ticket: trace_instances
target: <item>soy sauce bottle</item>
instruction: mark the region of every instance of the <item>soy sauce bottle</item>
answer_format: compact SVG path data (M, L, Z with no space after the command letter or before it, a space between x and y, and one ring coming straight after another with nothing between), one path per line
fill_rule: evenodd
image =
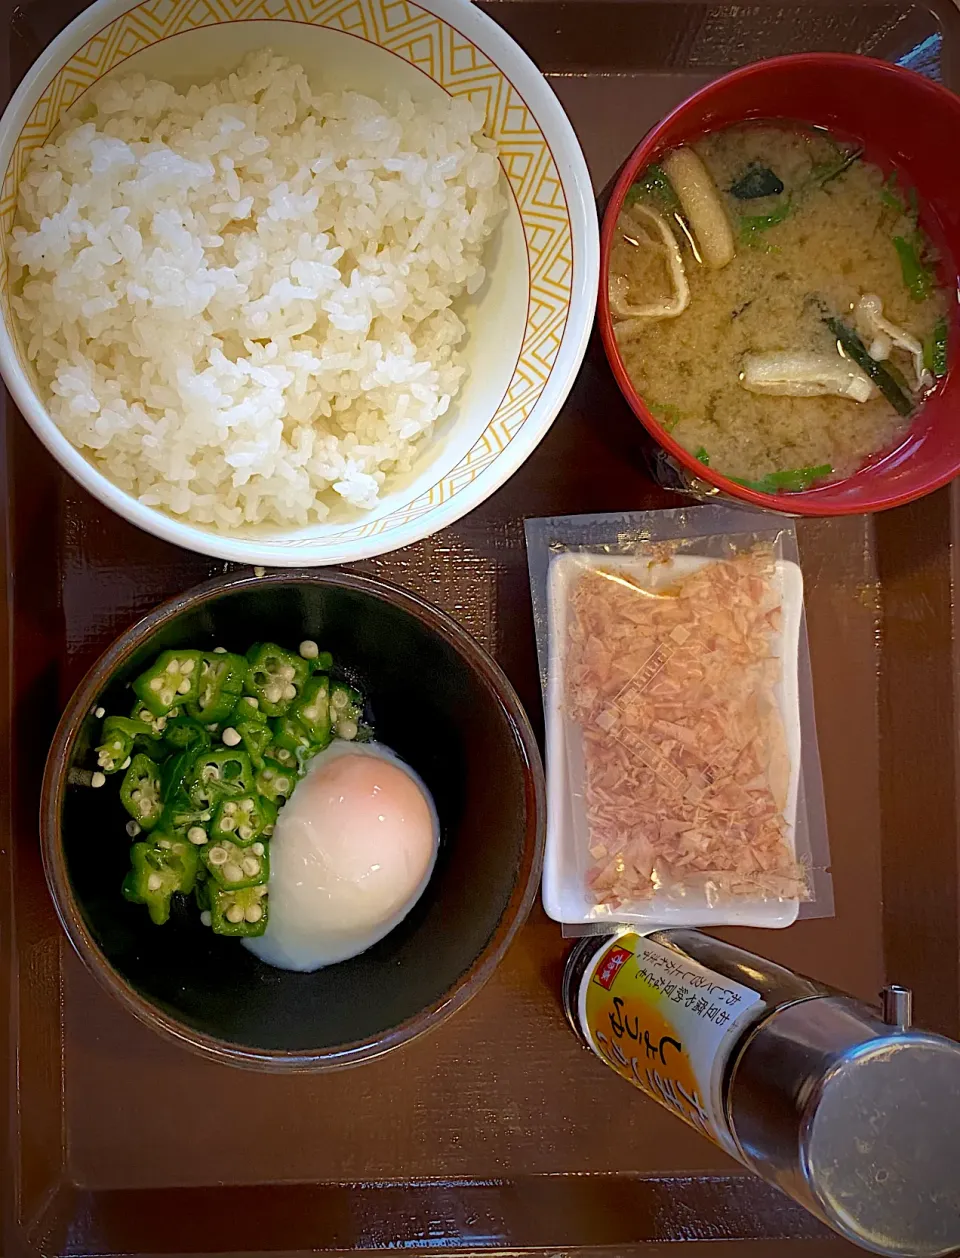
M834 989L693 929L666 929L644 936L631 932L581 939L568 958L563 984L563 1005L576 1035L612 1069L766 1180L775 1184L843 1236L876 1253L914 1258L942 1258L960 1249L960 1044L911 1027L910 991L896 986L884 989L881 1008L872 1008Z

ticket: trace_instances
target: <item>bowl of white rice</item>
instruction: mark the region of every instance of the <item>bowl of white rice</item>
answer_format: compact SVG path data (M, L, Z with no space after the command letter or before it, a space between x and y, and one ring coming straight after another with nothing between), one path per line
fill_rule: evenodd
M408 545L456 521L491 494L522 464L552 423L576 376L592 324L598 277L598 225L588 172L572 127L543 77L510 37L467 0L349 0L234 0L203 6L98 0L56 39L30 70L0 121L0 371L23 417L66 470L99 500L139 527L189 549L240 562L282 566L343 563Z

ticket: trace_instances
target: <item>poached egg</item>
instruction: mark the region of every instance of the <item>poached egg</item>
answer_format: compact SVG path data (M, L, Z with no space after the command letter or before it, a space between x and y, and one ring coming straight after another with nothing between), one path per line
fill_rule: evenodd
M439 824L432 798L420 778L392 752L378 744L335 743L315 758L279 814L271 844L268 926L263 936L243 941L262 961L283 969L310 971L356 956L379 941L402 921L424 891L434 868L439 842Z

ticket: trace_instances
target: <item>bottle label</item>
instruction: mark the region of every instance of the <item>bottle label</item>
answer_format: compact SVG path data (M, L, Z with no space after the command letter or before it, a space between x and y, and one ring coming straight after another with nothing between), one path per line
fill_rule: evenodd
M593 961L581 980L579 1003L580 1024L595 1052L620 1075L729 1152L735 1152L723 1116L721 1090L724 1065L745 1024L754 1021L761 995L648 938L629 932L620 936Z

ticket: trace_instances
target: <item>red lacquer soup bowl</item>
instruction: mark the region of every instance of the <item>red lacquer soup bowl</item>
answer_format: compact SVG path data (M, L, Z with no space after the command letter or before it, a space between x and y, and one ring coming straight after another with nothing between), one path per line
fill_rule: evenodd
M686 471L731 496L756 506L803 515L836 515L869 512L903 504L941 487L960 471L960 373L957 369L957 346L960 339L956 261L960 256L960 166L949 158L960 132L960 98L940 85L901 67L860 56L840 54L805 54L767 60L734 71L694 94L648 133L623 166L607 205L602 230L598 320L608 359L626 399L654 438ZM863 143L865 158L885 168L897 168L905 184L916 188L921 206L921 223L940 252L939 277L953 297L949 315L947 375L919 409L909 431L895 448L878 452L849 478L801 492L769 494L742 486L704 465L675 441L646 406L627 374L614 334L609 303L607 273L617 219L626 193L642 171L671 148L732 124L757 120L785 119L823 127L839 136Z

